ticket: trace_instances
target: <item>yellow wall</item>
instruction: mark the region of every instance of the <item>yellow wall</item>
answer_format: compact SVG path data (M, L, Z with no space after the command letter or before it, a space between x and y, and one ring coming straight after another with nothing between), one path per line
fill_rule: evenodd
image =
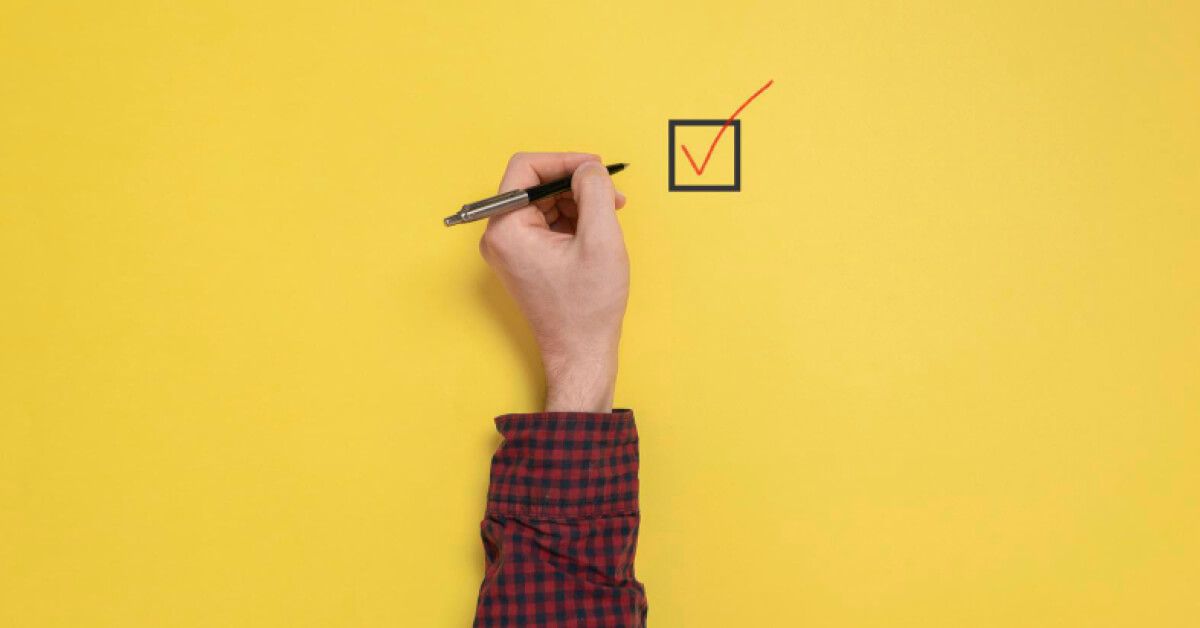
M18 627L462 626L469 622L484 558L477 538L496 413L538 408L540 390L529 335L475 250L480 225L443 229L442 216L495 188L509 153L518 149L595 151L633 165L616 179L630 201L621 214L634 269L616 401L637 411L642 435L643 528L638 566L656 626L1196 626L1200 602L1200 10L1195 3L1074 2L808 3L474 3L2 2L0 20L0 625ZM743 192L696 194L666 192L666 120L724 117L769 78L777 82L743 112Z

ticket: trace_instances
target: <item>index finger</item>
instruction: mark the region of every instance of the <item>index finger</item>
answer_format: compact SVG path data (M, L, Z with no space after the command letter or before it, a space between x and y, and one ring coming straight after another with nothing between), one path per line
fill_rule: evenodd
M551 181L570 177L577 167L588 161L600 161L600 156L594 154L569 152L547 153L520 152L513 155L510 159L499 188L500 193L533 186Z

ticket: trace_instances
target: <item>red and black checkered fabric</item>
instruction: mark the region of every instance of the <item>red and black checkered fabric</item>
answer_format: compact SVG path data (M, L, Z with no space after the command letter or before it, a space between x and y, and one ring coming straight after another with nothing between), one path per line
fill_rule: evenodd
M638 500L638 438L632 411L618 409L612 413L555 412L498 416L495 423L505 439L493 458L486 514L481 526L487 566L479 596L474 626L479 627L645 627L647 607L643 586L634 577L634 562L639 521Z

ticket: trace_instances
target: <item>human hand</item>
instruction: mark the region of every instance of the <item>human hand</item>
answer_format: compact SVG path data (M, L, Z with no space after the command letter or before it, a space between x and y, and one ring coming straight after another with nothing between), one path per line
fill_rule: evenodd
M482 255L499 276L529 322L539 347L546 376L546 411L611 412L617 368L617 352L629 286L629 262L616 212L625 202L597 155L574 153L517 153L510 160L499 189L500 193L572 176L571 193L543 199L524 207L490 219L479 244Z

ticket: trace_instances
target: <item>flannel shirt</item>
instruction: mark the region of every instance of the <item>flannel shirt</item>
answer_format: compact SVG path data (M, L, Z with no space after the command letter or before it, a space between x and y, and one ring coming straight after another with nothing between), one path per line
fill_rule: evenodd
M638 438L632 411L616 410L612 413L554 412L503 415L494 420L504 440L493 457L485 517L480 527L487 561L474 622L475 627L645 627L647 609L644 589L634 576L634 562L640 517L638 507Z

